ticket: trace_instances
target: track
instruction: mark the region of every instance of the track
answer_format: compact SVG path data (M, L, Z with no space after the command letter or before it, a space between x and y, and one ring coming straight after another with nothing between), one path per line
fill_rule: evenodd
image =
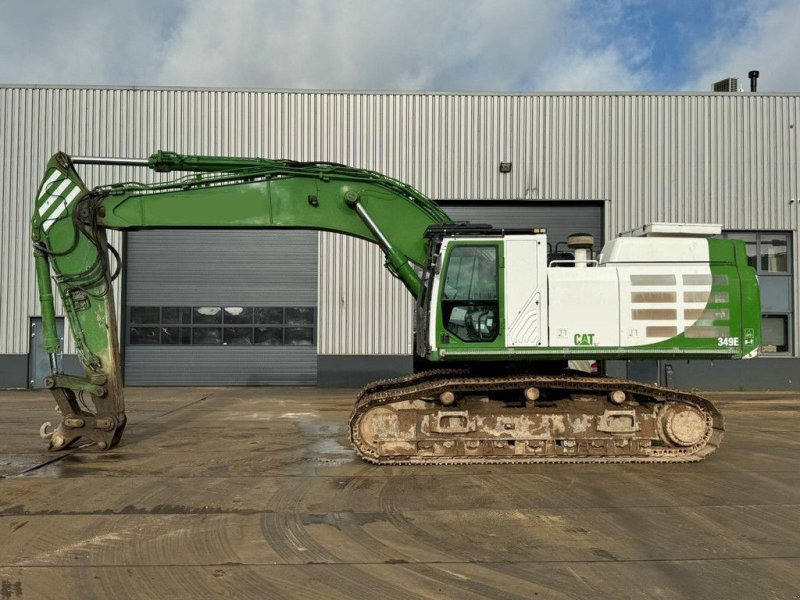
M563 375L520 375L501 377L471 377L464 371L439 370L378 382L364 388L357 401L350 420L351 439L360 457L375 464L593 463L648 463L697 462L712 454L720 444L724 433L723 418L711 401L693 393L617 379Z

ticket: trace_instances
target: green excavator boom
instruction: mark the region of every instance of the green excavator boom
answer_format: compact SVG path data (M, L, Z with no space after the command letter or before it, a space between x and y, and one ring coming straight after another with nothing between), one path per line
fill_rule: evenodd
M46 349L51 358L52 373L46 380L65 418L53 432L45 431L53 448L63 448L83 436L106 448L118 443L125 421L116 319L111 284L119 268L119 257L106 240L106 231L146 228L301 228L349 234L378 244L385 254L387 267L415 297L420 293L421 280L417 268L425 264L428 243L423 232L430 226L453 222L434 202L407 184L375 172L330 163L182 155L160 151L147 159L111 159L72 157L60 152L50 159L36 197L32 233ZM179 173L180 177L168 181L117 183L88 190L75 169L76 164L144 166L157 173ZM85 379L63 375L57 362L59 348L52 281L56 282L86 375ZM85 407L89 398L96 410Z

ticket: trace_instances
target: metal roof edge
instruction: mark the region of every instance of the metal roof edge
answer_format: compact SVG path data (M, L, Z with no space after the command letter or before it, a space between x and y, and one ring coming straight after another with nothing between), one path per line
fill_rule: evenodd
M643 97L661 96L672 97L775 97L800 97L800 92L736 92L652 91L595 91L591 92L567 91L547 92L527 91L523 92L495 91L375 90L319 89L299 89L242 87L129 85L107 85L0 83L0 89L34 89L57 90L61 89L80 90L149 91L222 92L252 93L341 95L360 96L366 95L377 96L428 96L523 97L549 97L558 96L581 97L610 97L614 96Z

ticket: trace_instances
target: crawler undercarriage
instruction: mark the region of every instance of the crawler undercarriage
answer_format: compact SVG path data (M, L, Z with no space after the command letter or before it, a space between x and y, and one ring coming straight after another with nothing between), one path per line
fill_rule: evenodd
M712 402L696 394L618 379L572 375L520 375L496 377L475 376L461 370L438 370L372 384L361 392L350 419L351 440L362 459L377 464L443 464L624 462L691 462L703 460L718 447L724 434L723 418Z

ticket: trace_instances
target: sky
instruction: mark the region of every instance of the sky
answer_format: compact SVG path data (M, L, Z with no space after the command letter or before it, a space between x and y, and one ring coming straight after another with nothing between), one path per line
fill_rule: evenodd
M49 84L401 91L531 92L638 91L708 91L713 81L738 76L741 90L749 90L748 71L760 70L759 92L800 91L800 0L136 0L0 0L0 84Z

